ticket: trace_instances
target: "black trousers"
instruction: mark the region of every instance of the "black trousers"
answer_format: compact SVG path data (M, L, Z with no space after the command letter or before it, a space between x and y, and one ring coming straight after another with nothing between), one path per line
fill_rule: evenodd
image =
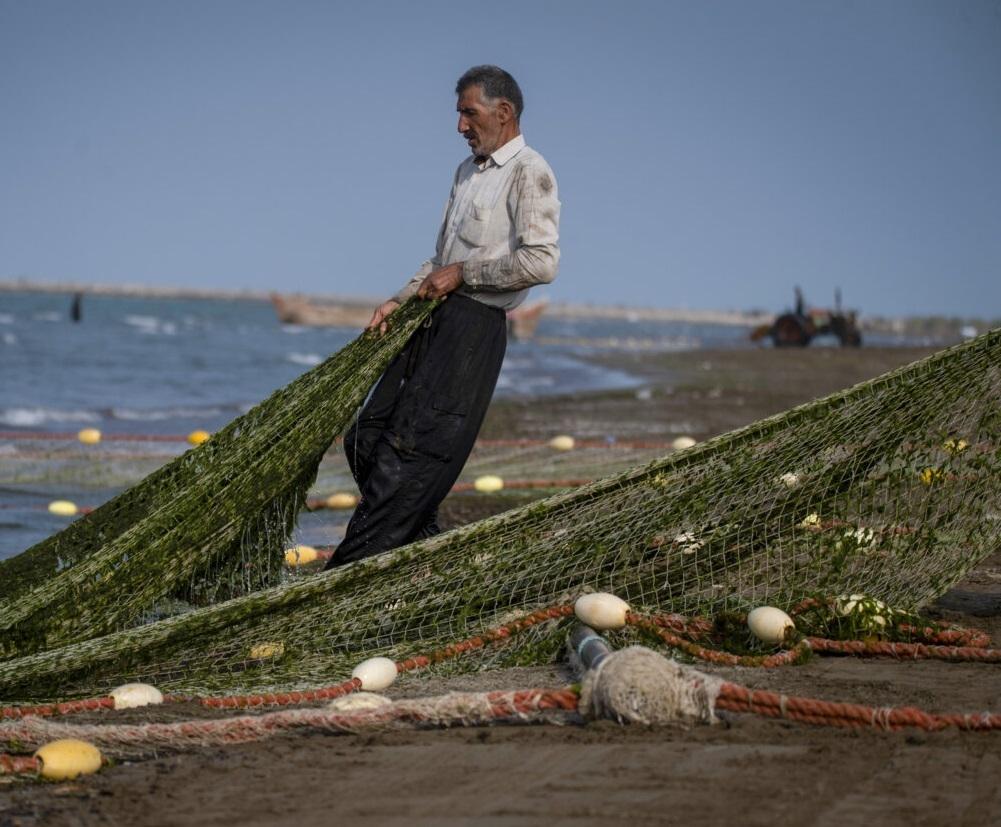
M464 296L452 294L437 308L388 367L344 441L346 455L361 496L343 540L325 568L343 565L438 533L437 508L456 481L472 449L494 391L506 349L506 313Z

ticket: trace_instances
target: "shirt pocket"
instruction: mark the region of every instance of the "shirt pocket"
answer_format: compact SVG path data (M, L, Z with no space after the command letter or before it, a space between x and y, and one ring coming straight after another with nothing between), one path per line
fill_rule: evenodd
M468 213L463 219L457 234L464 241L473 246L483 246L489 238L489 225L492 212L492 207L473 202Z

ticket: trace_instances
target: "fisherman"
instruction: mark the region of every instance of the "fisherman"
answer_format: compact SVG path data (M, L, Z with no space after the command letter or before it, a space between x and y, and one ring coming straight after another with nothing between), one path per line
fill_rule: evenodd
M541 155L527 146L519 128L524 98L513 76L498 67L487 65L470 68L456 83L458 129L472 152L457 168L438 237L435 253L396 295L376 308L366 329L384 335L394 310L411 297L443 300L387 369L345 438L345 451L361 496L342 541L326 568L335 567L439 533L436 510L457 479L474 444L495 387L506 349L506 312L521 304L531 286L553 281L559 262L558 229L560 206L554 174Z

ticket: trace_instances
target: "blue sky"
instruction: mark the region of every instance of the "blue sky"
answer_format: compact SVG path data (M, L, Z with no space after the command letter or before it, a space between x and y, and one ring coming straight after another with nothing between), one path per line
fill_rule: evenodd
M67 2L0 0L0 277L285 290L379 296L391 293L429 256L454 168L468 150L455 129L453 83L467 66L491 61L511 70L525 91L524 134L555 168L563 203L561 276L546 292L554 300L669 307L782 309L799 282L812 302L826 305L839 284L848 304L869 312L1001 316L1001 3L973 0L930 2L503 2L494 6L449 2Z

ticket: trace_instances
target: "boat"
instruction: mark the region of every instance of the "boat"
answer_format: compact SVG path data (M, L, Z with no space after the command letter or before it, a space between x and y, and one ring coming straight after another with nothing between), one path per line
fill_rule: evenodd
M311 327L329 327L364 328L371 319L374 308L372 303L362 300L323 300L310 298L299 294L287 294L271 293L270 298L280 323ZM548 304L546 298L527 303L507 313L508 334L517 341L529 341L534 335L540 319Z
M298 294L286 295L272 292L270 299L281 323L311 327L335 327L364 328L372 317L373 305L365 300L326 301L308 298Z

